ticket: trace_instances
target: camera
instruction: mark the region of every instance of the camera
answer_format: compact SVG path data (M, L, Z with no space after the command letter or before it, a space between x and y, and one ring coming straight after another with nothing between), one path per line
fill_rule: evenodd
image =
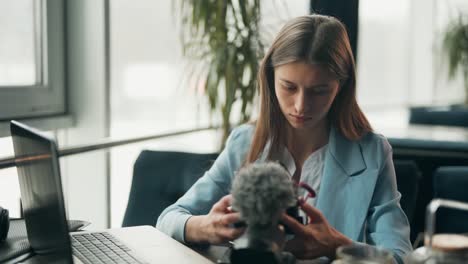
M290 207L286 210L286 214L293 218L298 222L302 224L304 224L304 220L302 216L299 215L299 206L297 205ZM290 228L286 225L283 224L284 228L286 234L294 234Z
M302 216L299 215L299 206L297 205L295 206L294 206L287 208L286 213L288 215L295 219L298 222L302 224L304 224L304 220ZM242 228L247 226L247 224L243 221L239 221L231 225L234 228ZM280 222L284 227L285 233L288 234L294 234L290 228L286 225Z

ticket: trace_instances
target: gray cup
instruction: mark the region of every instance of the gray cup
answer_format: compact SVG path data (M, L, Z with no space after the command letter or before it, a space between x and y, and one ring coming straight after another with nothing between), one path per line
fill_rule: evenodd
M334 261L333 264L377 264L375 263L384 264L389 264L393 263L393 254L389 251L385 249L362 244L354 244L350 245L344 246L338 248L336 254L338 259Z

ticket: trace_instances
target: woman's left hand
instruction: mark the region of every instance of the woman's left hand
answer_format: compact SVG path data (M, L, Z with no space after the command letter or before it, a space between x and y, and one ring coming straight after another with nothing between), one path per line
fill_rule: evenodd
M320 211L306 203L302 203L301 206L302 210L306 213L309 219L309 223L305 226L286 214L284 214L282 218L282 223L289 227L296 236L291 240L287 241L284 250L290 252L298 258L301 259L311 259L323 256L326 256L332 259L335 258L335 251L339 246L351 244L352 241L331 226Z

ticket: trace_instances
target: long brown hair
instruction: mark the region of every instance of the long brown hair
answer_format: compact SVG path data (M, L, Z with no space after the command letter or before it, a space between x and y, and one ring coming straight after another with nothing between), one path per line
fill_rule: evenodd
M336 18L320 15L309 15L298 17L291 20L281 29L270 48L261 62L257 78L260 95L260 112L256 124L251 146L245 163L252 163L258 158L270 139L271 144L267 159L271 159L272 155L278 151L285 141L285 127L287 121L281 112L274 88L274 68L281 65L299 61L314 64L318 63L325 66L331 72L336 75L340 82L340 87L328 114L329 120L344 137L350 140L357 140L372 130L370 124L358 105L356 99L356 81L355 64L348 36L344 25Z

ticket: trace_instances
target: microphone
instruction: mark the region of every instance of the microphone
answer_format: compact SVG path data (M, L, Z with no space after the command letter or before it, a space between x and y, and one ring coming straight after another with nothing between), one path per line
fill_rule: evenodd
M239 212L242 220L247 227L245 237L247 238L246 247L270 249L277 238L281 215L289 208L298 206L298 199L295 186L287 170L279 164L275 162L268 162L259 164L250 164L240 170L236 175L233 181L231 193L233 198L232 205L233 210Z

